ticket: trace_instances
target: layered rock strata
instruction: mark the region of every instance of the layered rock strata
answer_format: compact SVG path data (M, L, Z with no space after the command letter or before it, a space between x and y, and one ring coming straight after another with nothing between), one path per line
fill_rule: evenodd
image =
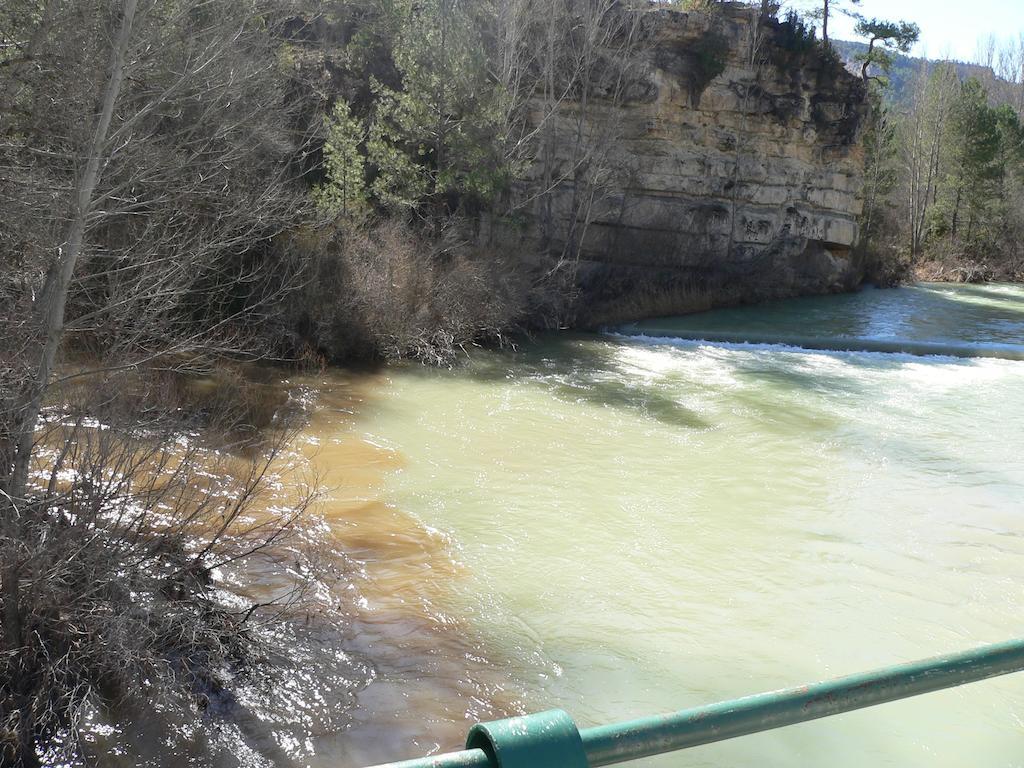
M574 238L579 290L579 324L590 325L793 295L847 290L859 284L863 270L855 254L862 203L863 149L859 140L868 109L863 83L837 60L778 21L761 19L756 9L728 3L712 14L657 10L644 17L633 80L614 97L608 87L591 87L587 97L563 106L546 129L558 137L543 166L534 166L523 188L536 189L545 173L555 186L549 202L537 201L530 210L537 229L557 251ZM581 124L585 149L576 141Z

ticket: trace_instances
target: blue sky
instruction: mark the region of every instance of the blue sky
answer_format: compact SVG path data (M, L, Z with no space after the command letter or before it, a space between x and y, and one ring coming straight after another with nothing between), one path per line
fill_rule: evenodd
M922 35L914 54L938 58L948 55L963 60L974 60L979 40L993 34L1001 38L1016 37L1024 32L1024 0L882 0L862 0L859 11L865 15L894 20L906 20L915 22L921 27ZM845 18L833 18L830 22L830 38L855 39L852 33L853 22ZM814 4L814 0L793 0L793 4L802 9Z

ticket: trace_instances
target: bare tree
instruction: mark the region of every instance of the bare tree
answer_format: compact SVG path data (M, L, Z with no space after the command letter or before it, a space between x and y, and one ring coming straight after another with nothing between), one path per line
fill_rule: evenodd
M113 37L90 134L80 144L63 127L80 123L70 111L89 101L74 82L64 82L69 98L47 114L29 104L33 120L5 149L50 157L47 179L27 168L22 179L10 174L1 192L21 220L53 221L54 243L36 236L47 274L33 301L41 348L34 384L26 394L7 492L16 499L24 494L34 428L64 338L70 334L125 364L135 364L154 355L180 354L218 346L230 350L247 298L233 295L237 307L226 306L221 292L226 276L254 289L262 276L242 255L296 221L298 195L287 185L288 159L297 145L284 129L283 92L272 69L275 65L269 39L259 28L267 11L233 10L226 3L208 2L196 8L143 0L126 0L118 6ZM48 56L71 63L61 34L74 20L69 7L61 8L56 30L51 27ZM26 205L16 191L18 181L32 186L55 185L56 206ZM96 45L84 48L83 67L98 59ZM254 178L248 169L256 164L270 172L265 178ZM97 4L88 20L100 23L102 4ZM46 87L39 77L33 87Z
M531 209L536 217L541 247L558 255L553 271L567 270L571 283L591 224L611 190L613 175L628 173L615 149L622 130L619 109L643 74L643 19L650 10L645 3L624 3L613 0L577 0L539 5L528 0L515 0L502 16L500 80L511 93L509 160L524 179L512 201L511 210Z
M0 262L3 266L0 363L0 664L0 746L5 764L36 765L43 746L75 748L74 734L84 709L147 680L184 683L184 690L243 651L243 628L253 611L235 615L217 602L210 573L276 547L307 503L256 520L252 513L284 437L252 444L248 470L232 480L228 495L201 493L207 470L191 450L172 449L168 411L143 396L120 408L129 392L154 389L135 372L158 377L253 349L249 339L269 306L289 288L288 270L268 260L276 236L300 220L303 194L290 184L292 159L306 137L289 112L271 33L280 20L271 3L50 0L42 5L26 0L4 7L17 21L0 67L0 97L5 108L0 126Z
M64 320L70 283L82 249L88 217L99 178L101 160L125 74L126 59L133 32L138 0L125 0L119 32L112 47L109 74L102 93L100 111L84 157L84 166L74 186L72 213L66 236L55 261L51 265L37 307L43 340L36 377L21 413L23 419L16 448L13 471L7 492L15 499L24 499L28 478L28 469L34 445L35 426L38 420L45 391L50 382L64 331Z
M1024 31L1014 38L1010 38L997 47L994 66L998 77L993 85L999 91L995 94L997 101L1013 105L1019 116L1024 119Z
M910 212L910 249L913 256L920 254L924 241L929 212L936 201L940 176L944 130L952 107L953 95L960 82L952 66L942 65L929 74L926 61L917 76L911 110L901 123L902 144L905 148L906 179Z

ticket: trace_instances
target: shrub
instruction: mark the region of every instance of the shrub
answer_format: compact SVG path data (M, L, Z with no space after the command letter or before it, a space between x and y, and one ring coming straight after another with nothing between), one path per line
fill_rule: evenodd
M779 24L776 39L777 46L788 53L799 55L804 55L811 52L818 46L815 27L807 24L795 10L789 10L784 20Z
M694 51L696 58L695 62L694 85L698 92L703 91L711 81L725 71L729 49L729 42L724 36L709 30L697 43Z
M90 377L87 385L65 387L43 415L27 496L6 509L0 533L0 579L4 602L0 642L0 764L33 768L41 764L78 764L83 757L83 731L91 714L122 708L140 715L176 710L186 715L229 708L239 684L274 676L268 657L277 651L275 636L259 627L293 609L306 583L299 577L291 594L247 594L241 584L256 584L254 574L285 555L306 576L300 521L312 497L301 490L289 499L275 489L284 466L280 453L291 434L277 423L254 445L249 424L241 425L246 452L205 449L183 429L174 399L159 405L167 384L132 371ZM207 407L247 389L235 373L217 373ZM246 402L240 415L258 417L271 404Z
M431 364L447 364L469 345L483 341L502 343L508 333L520 324L530 289L525 270L492 252L467 244L454 225L446 226L439 236L393 219L335 233L322 244L311 261L303 309L295 322L303 342L313 345L333 361L374 358L389 360L408 358Z

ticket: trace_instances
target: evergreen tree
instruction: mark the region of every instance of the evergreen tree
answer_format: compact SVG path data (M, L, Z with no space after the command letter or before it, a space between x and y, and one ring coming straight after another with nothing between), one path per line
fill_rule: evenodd
M962 83L951 108L944 149L945 159L945 173L939 188L938 220L935 224L939 234L948 233L954 240L962 238L969 242L980 236L999 197L1003 171L1000 153L1001 138L996 110L989 107L987 93L978 80L972 78Z
M820 9L817 10L811 15L821 20L822 40L827 43L829 39L828 35L829 21L832 15L838 11L843 12L844 8L847 4L852 5L859 5L862 0L820 0L822 4Z
M332 114L324 119L327 135L323 148L326 180L314 190L314 198L319 208L327 212L347 219L355 217L365 211L367 202L365 178L365 161L359 147L366 137L365 129L359 120L352 116L348 103L340 98L335 104Z
M898 137L896 127L889 110L877 92L872 92L870 96L872 107L871 117L864 135L865 162L864 195L865 204L862 229L862 238L866 243L874 245L882 220L890 209L889 197L896 189L900 178Z
M483 9L464 0L397 0L395 8L400 24L393 54L402 85L395 89L377 81L373 86L377 102L370 130L369 157L377 172L371 189L384 205L414 207L424 197L434 212L442 216L470 198L491 199L508 177L503 162L501 127L503 94L490 77L482 25L477 17Z
M1000 161L1006 172L1006 177L1015 175L1019 176L1024 170L1024 124L1013 107L1008 104L1002 104L995 109L995 117L999 134L1000 150Z
M894 62L896 52L907 53L919 38L920 30L917 24L904 21L893 22L859 16L854 34L868 38L868 50L863 54L859 54L855 59L861 63L861 76L866 81L870 79L869 70L873 66L888 74Z
M384 208L394 212L416 208L429 191L429 170L422 162L429 152L419 139L417 105L416 99L391 89L374 79L371 86L376 97L375 112L370 126L367 147L369 160L376 172L370 187L378 203Z

